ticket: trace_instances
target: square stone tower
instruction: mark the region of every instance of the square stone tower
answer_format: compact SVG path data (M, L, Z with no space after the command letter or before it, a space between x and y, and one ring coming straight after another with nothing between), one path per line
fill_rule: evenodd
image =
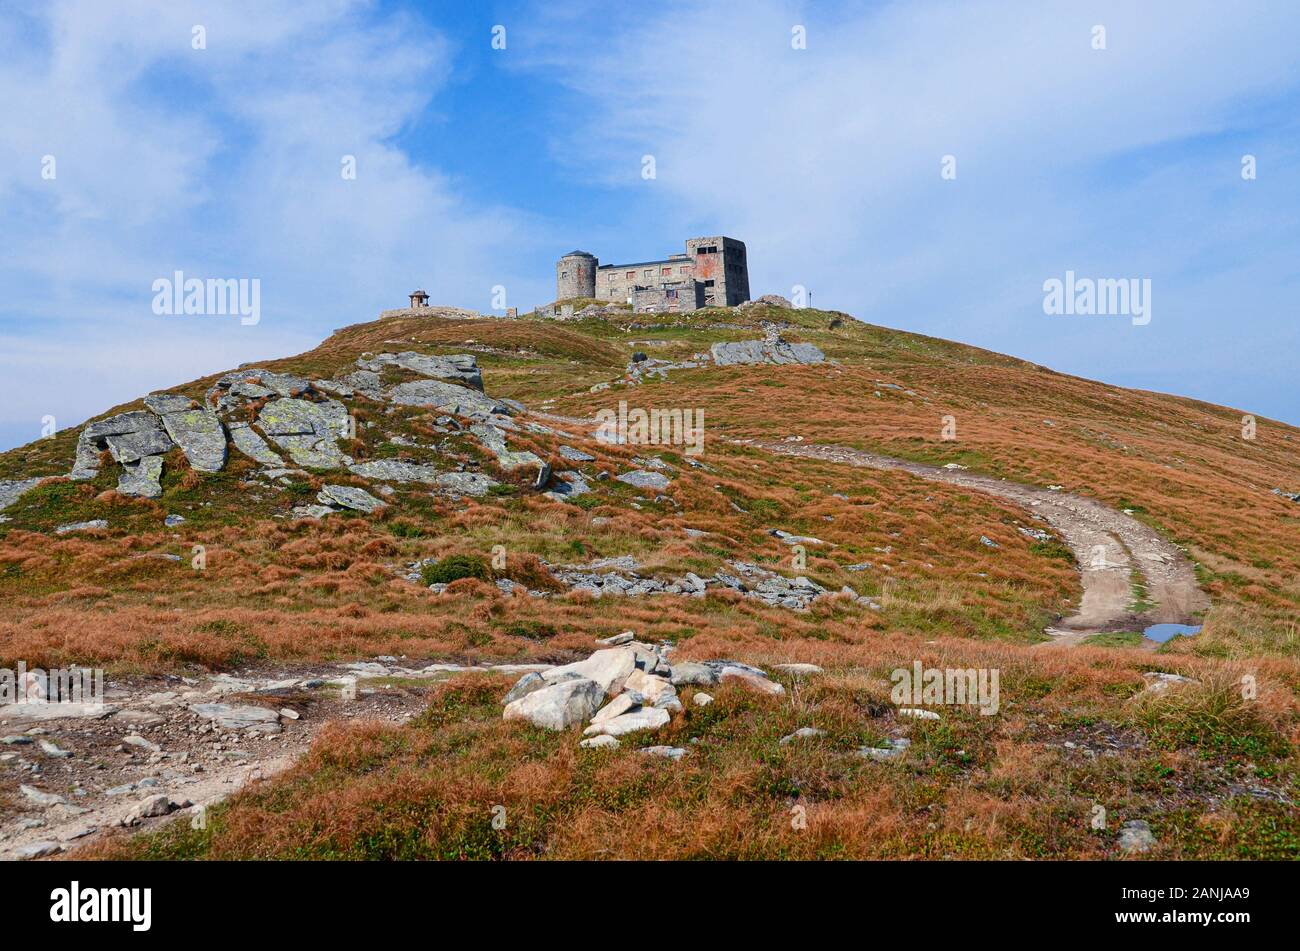
M742 241L723 236L690 238L686 242L687 255L694 261L694 279L703 285L704 306L735 306L750 299L747 265L746 246Z

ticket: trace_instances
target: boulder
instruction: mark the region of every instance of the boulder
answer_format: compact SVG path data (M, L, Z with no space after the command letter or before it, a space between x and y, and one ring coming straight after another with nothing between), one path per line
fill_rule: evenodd
M427 355L411 351L395 354L383 353L368 359L363 357L356 362L363 370L376 371L386 365L395 365L427 377L453 380L479 391L483 389L482 377L475 356L468 354L441 356Z
M620 744L619 740L613 736L605 735L600 735L593 737L581 740L579 744L580 748L593 749L618 748Z
M282 458L274 452L262 437L246 422L239 422L231 421L226 424L232 440L239 451L263 466L280 466L284 464Z
M602 722L632 711L642 705L643 699L640 694L630 690L625 690L600 709L592 718L592 723Z
M624 680L636 669L636 652L628 648L612 648L597 651L585 660L552 668L542 673L542 677L547 681L554 682L570 674L576 674L580 677L595 681L605 693L613 695L621 691Z
M158 498L162 496L161 478L163 467L162 456L153 455L142 458L135 462L124 463L116 491L123 495L146 498Z
M784 694L784 687L780 684L769 679L763 674L754 672L751 668L736 666L725 666L719 672L719 680L724 682L729 681L737 681L762 693L774 696Z
M787 663L783 664L775 664L775 668L796 677L803 677L815 675L823 673L823 669L819 665L799 663Z
M490 398L480 392L463 386L436 380L419 380L400 384L388 390L387 399L395 404L425 407L460 416L485 419L493 413L507 414L508 407L499 401Z
M104 518L80 522L67 524L59 526L55 529L55 533L60 535L75 532L89 530L99 530L108 528L108 523Z
M361 477L384 481L436 483L439 475L437 469L432 466L393 460L376 460L353 464L348 467L350 472Z
M439 475L434 482L441 491L448 494L475 497L481 497L487 494L498 482L480 473L464 472L450 472Z
M170 413L187 411L193 407L193 400L188 397L167 393L160 393L146 396L143 401L148 409L160 416Z
M386 503L362 489L350 486L332 485L327 484L323 488L319 500L323 505L335 504L350 509L371 514Z
M937 720L941 719L940 715L936 712L918 708L899 708L898 714L916 719Z
M28 480L6 481L0 481L0 511L14 504L23 495L38 485L42 479L37 478Z
M671 715L667 710L655 707L645 707L599 722L594 722L584 730L584 736L593 736L601 734L613 736L619 736L638 731L658 729L670 723Z
M643 748L637 751L645 755L657 756L675 761L680 760L688 754L687 749L664 745L657 745Z
M278 712L263 707L248 705L231 705L218 703L192 705L190 709L198 715L212 720L223 729L233 730L248 729L260 732L276 734L281 732Z
M173 448L173 441L161 428L155 429L144 429L137 432L107 436L104 441L115 461L124 464L138 461L147 456L161 455Z
M1144 820L1130 820L1122 824L1117 840L1120 850L1126 854L1145 853L1156 845L1157 841L1151 830L1148 822Z
M626 677L623 686L624 692L635 692L644 698L642 702L651 706L659 706L670 698L676 696L676 690L667 678L656 676L638 668Z
M212 473L221 471L226 461L226 433L216 413L206 409L196 409L167 413L162 416L163 425L168 435L184 452L192 468L197 471Z
M334 400L328 400L319 403L293 398L274 400L262 407L258 415L258 426L269 436L312 435L340 438L348 434L349 426L348 414L344 405Z
M605 695L605 688L594 681L580 677L549 684L507 704L503 712L503 719L525 719L539 727L558 731L567 729L586 720L594 714Z
M278 446L286 451L297 465L322 469L340 468L346 461L337 445L337 439L350 434L350 420L345 406L333 399L317 403L299 399L276 399L263 407L258 416L258 425Z
M41 840L25 844L17 847L14 852L15 857L20 860L28 860L40 858L60 853L64 850L59 843L48 840Z
M595 461L595 457L587 453L572 447L565 445L561 445L558 449L559 454L565 459L572 462L590 462Z
M671 683L675 686L685 686L689 685L702 686L712 686L719 682L718 672L712 667L706 664L690 662L673 663L671 678Z
M902 757L910 745L910 740L899 738L893 738L888 741L888 747L860 747L854 753L860 757L880 761L892 761Z
M470 432L479 438L480 442L495 455L498 463L504 470L509 471L523 467L537 467L539 471L538 484L544 484L550 473L549 465L534 453L527 451L513 451L508 448L504 434L499 427L489 424L475 424L470 427Z
M816 728L808 727L798 729L791 734L783 737L779 740L779 745L786 745L798 739L813 739L825 736L825 731Z
M19 789L23 796L37 805L44 807L49 807L65 803L64 797L52 793L48 793L26 784L20 784Z
M815 364L824 362L825 354L812 344L804 343L791 344L776 336L762 341L756 340L726 343L714 343L709 350L716 365L723 366L770 363L775 364Z
M670 479L661 473L644 470L635 470L616 477L618 481L642 489L652 490L657 492L665 490L670 485Z

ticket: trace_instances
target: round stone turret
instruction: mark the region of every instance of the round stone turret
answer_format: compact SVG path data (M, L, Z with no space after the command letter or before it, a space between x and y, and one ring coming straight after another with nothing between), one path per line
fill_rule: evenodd
M575 250L559 259L556 266L557 280L557 300L564 300L581 297L594 298L596 291L596 272L598 265L598 259L588 252Z

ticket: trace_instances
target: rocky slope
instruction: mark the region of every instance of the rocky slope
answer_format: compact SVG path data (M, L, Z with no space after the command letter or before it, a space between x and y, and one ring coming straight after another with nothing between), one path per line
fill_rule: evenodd
M765 857L838 855L1078 856L1129 853L1132 841L1163 855L1260 854L1293 846L1251 843L1297 797L1295 748L1300 556L1296 431L1267 419L1246 442L1238 411L1077 380L995 354L862 324L840 314L791 309L774 300L687 315L639 315L591 304L566 322L407 315L341 329L314 351L150 394L77 428L0 456L0 642L7 665L107 667L112 709L87 720L11 710L0 776L0 850L32 857L94 841L104 854L429 856L628 854L622 823L657 824L654 854ZM890 674L916 665L1002 671L1000 713L891 696ZM1203 633L1161 646L1140 637L1149 622L1203 623ZM636 430L637 410L702 422L701 432ZM1117 816L1103 837L1089 831L1091 795ZM397 798L426 824L407 829L377 804ZM481 829L483 801L526 819ZM790 810L813 816L816 836L790 837ZM336 803L337 818L321 819L317 796ZM1215 847L1195 831L1219 828ZM337 696L350 681L361 702ZM212 823L193 829L196 806Z

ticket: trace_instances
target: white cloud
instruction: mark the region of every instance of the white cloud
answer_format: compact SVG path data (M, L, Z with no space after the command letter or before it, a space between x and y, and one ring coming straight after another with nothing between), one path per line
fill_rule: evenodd
M8 370L0 380L0 432L14 433L49 411L65 426L123 400L242 362L306 349L336 327L372 318L380 307L399 305L416 284L427 286L437 301L488 309L492 284L506 284L513 305L550 283L495 262L519 260L540 223L512 208L471 205L443 173L417 164L393 143L443 90L453 59L448 41L416 16L361 2L231 4L70 0L0 23L0 131L0 223L14 252L0 262L0 334ZM159 318L151 314L152 281L179 269L191 276L260 278L263 320L255 329L227 320ZM340 175L343 155L356 156L358 177L351 182ZM57 159L57 179L41 180L41 156ZM206 28L206 50L191 49L192 26Z
M563 132L565 143L580 137L589 147L558 151L597 181L631 183L641 153L656 155L658 177L640 214L697 233L727 232L748 241L753 290L787 293L796 282L813 288L817 304L843 308L865 319L965 340L1092 376L1136 375L1152 364L1281 374L1279 342L1298 342L1293 326L1277 327L1273 315L1290 306L1288 249L1300 238L1293 210L1300 197L1294 118L1268 110L1293 103L1300 77L1295 64L1300 12L1277 4L1148 3L892 3L841 7L756 0L742 10L723 4L668 3L630 32L542 20L538 29L566 41L533 53L532 67L563 77L589 104L583 129ZM1150 276L1155 284L1155 319L1144 329L1043 317L1041 283L1069 268L1104 276ZM1269 176L1245 185L1237 172L1245 150L1269 153ZM942 181L939 161L956 155L958 180ZM1300 396L1269 406L1300 420ZM791 26L807 27L807 50L791 49ZM1092 26L1106 26L1106 50L1092 49ZM1247 299L1265 311L1233 313ZM1206 396L1204 377L1186 384Z

